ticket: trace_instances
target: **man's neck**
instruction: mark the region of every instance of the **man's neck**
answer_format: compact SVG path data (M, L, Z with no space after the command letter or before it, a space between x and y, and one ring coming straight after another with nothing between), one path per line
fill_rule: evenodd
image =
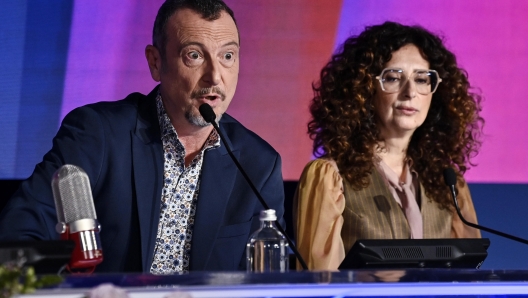
M178 136L178 138L185 150L185 167L189 166L192 161L200 152L209 136L214 128L212 125L205 126L201 126L193 124L186 118L182 111L171 104L171 101L164 101L162 96L163 105L168 117Z
M185 167L189 166L193 159L199 154L212 131L215 128L211 125L205 127L201 127L194 125L190 124L185 126L181 125L177 126L173 122L173 125L178 135L178 138L185 149Z

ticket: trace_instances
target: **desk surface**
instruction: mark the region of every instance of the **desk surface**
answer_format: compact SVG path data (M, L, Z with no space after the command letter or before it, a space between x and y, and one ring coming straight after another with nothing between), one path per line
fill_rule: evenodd
M164 276L137 274L120 275L122 274L78 276L67 276L62 284L52 289L40 290L26 297L82 297L89 289L105 283L110 283L127 291L130 297L165 297L175 291L184 291L194 298L199 297L341 297L426 296L440 296L445 297L463 295L467 297L485 297L515 295L528 295L528 271L514 270L464 270L442 269L414 269L412 270L361 270L334 272L301 272L258 274L249 274L242 272L209 272Z

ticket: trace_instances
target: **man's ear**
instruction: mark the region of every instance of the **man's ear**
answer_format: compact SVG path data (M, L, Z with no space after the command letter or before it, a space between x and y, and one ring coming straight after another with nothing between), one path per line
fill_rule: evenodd
M147 45L145 49L145 54L148 64L150 70L151 76L156 82L160 82L160 76L162 63L161 58L160 52L159 51L155 46L151 45Z

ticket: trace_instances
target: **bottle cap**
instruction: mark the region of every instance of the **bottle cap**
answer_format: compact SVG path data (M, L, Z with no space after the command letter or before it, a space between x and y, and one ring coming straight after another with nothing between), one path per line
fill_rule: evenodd
M262 210L260 214L260 220L263 221L275 221L277 220L276 213L274 209L269 209L267 210Z

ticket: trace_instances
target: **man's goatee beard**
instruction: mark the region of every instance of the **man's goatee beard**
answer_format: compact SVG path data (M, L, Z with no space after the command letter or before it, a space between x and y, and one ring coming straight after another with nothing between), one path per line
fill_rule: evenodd
M205 127L211 125L211 123L206 122L204 118L198 113L194 112L192 106L191 108L186 110L185 114L185 118L193 125L201 127ZM215 122L218 124L222 116L222 114L216 116Z

